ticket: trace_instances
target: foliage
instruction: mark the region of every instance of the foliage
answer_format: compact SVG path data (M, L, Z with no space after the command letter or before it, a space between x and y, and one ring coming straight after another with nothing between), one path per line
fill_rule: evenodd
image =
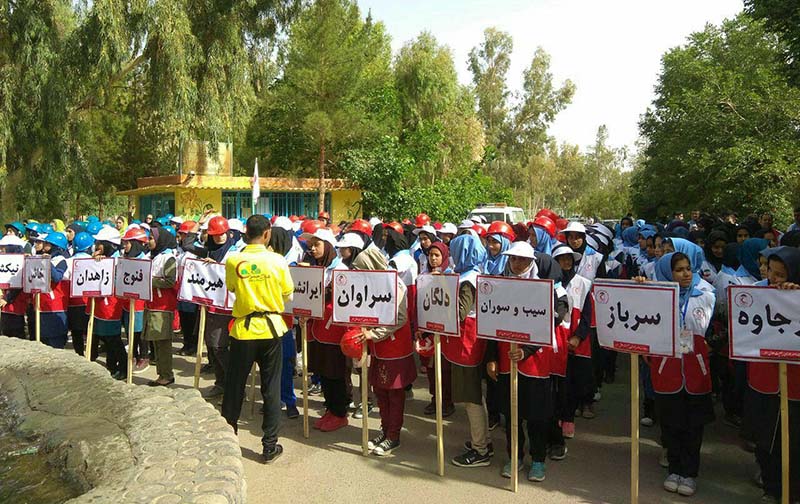
M484 40L481 46L475 47L470 51L468 61L469 68L473 76L473 82L478 102L478 114L485 130L488 145L497 146L500 142L501 135L506 124L508 113L508 100L510 96L506 80L511 61L511 53L513 49L513 41L510 35L491 26L484 31Z
M756 19L764 21L767 29L778 34L783 42L779 49L781 59L783 63L783 68L795 86L800 85L800 5L797 1L775 0L744 0L746 12Z
M641 131L647 142L642 166L634 172L631 187L633 207L638 213L652 217L680 209L696 208L713 212L735 209L750 212L772 210L787 217L800 180L796 168L800 153L798 138L798 111L800 107L800 89L790 87L783 77L783 66L779 59L785 47L764 29L764 25L743 14L718 26L707 26L704 31L692 35L686 45L669 51L664 57L655 100L641 122Z

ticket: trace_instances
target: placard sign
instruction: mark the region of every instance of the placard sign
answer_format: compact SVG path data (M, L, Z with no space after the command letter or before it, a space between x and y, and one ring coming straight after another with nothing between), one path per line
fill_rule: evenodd
M73 271L71 272L70 291L70 297L105 297L113 295L114 281L114 273L115 259L111 258L105 258L98 260L91 258L77 259L73 261Z
M800 363L800 290L784 290L763 286L751 286L735 285L729 287L728 299L729 319L729 354L731 359L758 361L780 361L790 363Z
M207 262L195 259L187 259L184 264L183 272L178 294L178 300L206 306L225 307L228 293L225 282L225 265L214 262Z
M321 267L303 266L291 266L289 267L294 286L293 300L284 302L284 313L300 317L312 319L323 319L324 315L325 299L323 287L325 268Z
M0 254L0 289L21 289L23 285L24 263L24 254Z
M51 290L51 259L48 257L34 256L25 256L24 261L23 291L27 293L49 293Z
M333 323L369 326L395 326L397 319L397 272L392 270L382 271L365 271L338 270L333 273Z
M149 301L152 299L152 290L151 286L152 278L152 264L150 260L142 259L118 258L115 272L115 279L114 288L115 296L128 299L135 299Z
M416 283L417 289L416 295L417 317L417 323L420 330L425 330L445 335L459 336L458 301L458 286L459 276L454 274L424 274L417 277Z
M679 340L680 325L678 308L679 296L679 287L677 283L665 282L649 282L644 284L633 281L613 281L597 279L594 284L593 291L598 340L601 346L621 352L666 357L675 357L681 354Z
M478 275L477 281L476 302L477 322L477 335L482 338L552 347L554 339L553 281L548 279L526 279Z

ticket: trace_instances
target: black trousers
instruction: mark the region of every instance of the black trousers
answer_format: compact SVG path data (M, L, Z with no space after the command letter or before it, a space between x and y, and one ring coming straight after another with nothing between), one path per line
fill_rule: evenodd
M550 429L551 420L531 421L525 421L521 418L518 419L518 456L521 460L524 456L525 432L527 426L527 430L530 452L533 462L544 462L546 457L548 437ZM511 455L511 421L510 416L506 418L506 427L505 431L506 439L506 447L509 458Z
M677 474L682 477L690 477L695 478L698 476L700 460L700 451L702 443L704 426L694 426L677 428L670 425L662 424L662 441L664 446L667 450L670 474Z
M178 311L181 331L183 338L183 344L186 350L194 350L197 348L198 340L198 329L197 324L198 316L197 311L188 312L184 311Z
M85 339L88 327L89 316L85 312L86 306L70 306L67 311L68 321L68 325L71 333L74 351L79 355L84 356L85 354Z
M111 374L117 373L115 372L127 373L127 354L120 335L115 335L113 336L103 336L102 338L106 346L107 368Z
M350 399L349 398L347 383L345 379L333 379L322 376L321 379L322 389L326 408L334 415L338 417L343 418L347 416L347 410Z
M280 390L282 366L282 342L280 338L249 340L239 340L231 337L230 344L229 364L225 382L225 391L222 404L222 415L238 434L238 422L245 394L246 382L254 362L258 364L260 371L261 390L264 406L262 425L262 445L266 451L272 451L277 443L281 412L280 397Z
M26 339L25 330L25 316L8 313L3 313L0 319L0 334L11 337Z
M484 371L484 375L486 384L486 391L485 400L489 419L499 419L500 413L500 407L497 389L497 382L489 378Z
M566 378L559 376L551 375L551 382L553 390L554 414L552 420L548 423L550 424L548 436L548 446L555 447L565 445L562 428L559 421L574 421L574 407L570 413L568 406ZM568 418L572 418L572 420L565 420Z

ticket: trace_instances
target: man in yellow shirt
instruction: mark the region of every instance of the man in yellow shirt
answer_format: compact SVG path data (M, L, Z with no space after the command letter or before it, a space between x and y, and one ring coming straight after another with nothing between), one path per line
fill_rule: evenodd
M277 442L280 414L280 391L282 359L282 337L288 330L280 314L284 311L284 301L292 298L293 284L286 260L282 256L267 250L266 245L270 241L271 229L270 221L260 215L254 215L247 219L245 240L249 245L226 260L226 283L228 290L235 294L229 358L222 409L222 414L238 435L238 421L244 397L247 378L254 362L259 364L264 410L262 425L263 458L266 463L274 461L284 450Z

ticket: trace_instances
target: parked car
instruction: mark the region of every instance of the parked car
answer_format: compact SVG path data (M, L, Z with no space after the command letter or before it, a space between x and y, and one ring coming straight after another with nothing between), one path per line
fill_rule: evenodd
M522 222L527 222L526 216L522 208L509 206L503 203L492 203L490 204L482 204L470 212L468 218L470 219L475 216L480 216L484 218L487 224L495 221L504 221L510 224Z

